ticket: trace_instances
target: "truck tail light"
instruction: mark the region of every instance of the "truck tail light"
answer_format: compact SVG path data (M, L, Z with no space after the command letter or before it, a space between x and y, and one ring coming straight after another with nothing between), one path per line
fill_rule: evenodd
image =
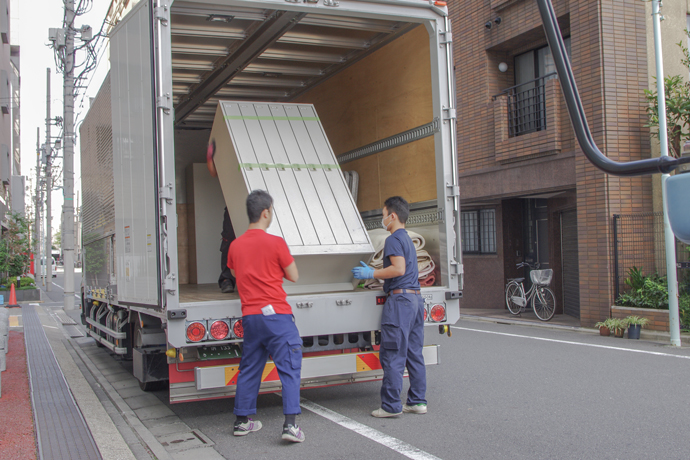
M440 322L444 320L446 315L446 313L445 306L444 306L440 304L439 304L432 306L430 314L432 321L436 322Z
M233 324L233 334L238 338L243 338L244 333L243 330L242 320L238 318Z
M424 309L423 317L425 318L423 318L425 322L427 321L428 313L426 306Z
M193 322L187 326L186 334L187 338L190 342L198 342L202 340L205 336L206 332L206 327L200 322Z
M228 335L230 330L229 326L227 322L222 320L218 320L213 322L210 328L210 334L213 338L217 340L221 340L225 339Z

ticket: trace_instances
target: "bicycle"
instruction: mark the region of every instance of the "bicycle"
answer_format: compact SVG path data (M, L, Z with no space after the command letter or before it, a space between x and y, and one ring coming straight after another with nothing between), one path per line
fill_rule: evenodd
M549 269L542 270L538 270L539 264L534 265L524 262L516 265L518 269L526 266L532 269L530 272L530 278L533 284L526 294L523 285L524 278L517 278L509 279L506 287L505 298L507 307L511 314L518 315L524 311L527 304L531 301L532 308L536 316L542 321L548 321L554 316L556 303L553 291L547 287L550 283L553 275L553 270Z

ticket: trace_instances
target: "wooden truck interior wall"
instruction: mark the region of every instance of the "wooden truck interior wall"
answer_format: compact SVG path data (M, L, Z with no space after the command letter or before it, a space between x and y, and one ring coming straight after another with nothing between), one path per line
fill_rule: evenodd
M421 25L310 90L292 102L314 104L335 154L340 154L430 122L433 118L429 40L426 28ZM360 177L357 207L361 211L380 209L385 198L398 194L412 203L437 199L434 142L433 136L421 140L357 160L343 164L341 169L357 171ZM205 155L210 129L177 129L175 135L176 190L178 221L178 272L180 285L195 284L196 257L195 240L195 209L187 187L187 168L194 163L205 163ZM423 230L433 258L438 262L438 229L434 227ZM207 262L215 266L220 264L220 250L216 258ZM217 230L218 238L213 243L220 247L220 225Z
M334 151L337 155L430 122L433 118L429 40L426 28L421 25L304 94L294 102L314 104ZM360 211L380 209L383 201L389 196L400 195L411 203L437 199L434 145L433 136L341 165L344 171L356 170L360 178L357 204Z

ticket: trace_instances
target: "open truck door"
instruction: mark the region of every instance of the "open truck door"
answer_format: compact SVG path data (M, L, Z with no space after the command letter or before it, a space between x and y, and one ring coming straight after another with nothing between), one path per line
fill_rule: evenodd
M175 273L176 261L171 261L167 248L176 246L175 227L174 200L172 182L166 174L164 158L160 153L164 142L172 143L171 136L165 136L172 128L170 97L165 97L166 74L161 64L161 28L167 27L167 7L157 8L152 0L144 0L114 28L110 43L111 71L110 77L111 91L114 190L115 194L115 249L117 296L121 304L148 310L165 308L174 299L177 288ZM174 229L169 234L168 227Z

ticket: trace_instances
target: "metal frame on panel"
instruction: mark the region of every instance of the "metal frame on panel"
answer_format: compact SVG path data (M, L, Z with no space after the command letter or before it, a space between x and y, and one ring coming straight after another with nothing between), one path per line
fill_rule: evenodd
M155 81L154 88L156 99L156 130L158 139L157 152L158 203L159 235L158 240L162 305L168 309L174 309L179 305L178 272L177 217L175 185L174 134L174 113L172 109L172 65L169 3L164 0L156 0L153 29L153 38L155 63L154 68Z

